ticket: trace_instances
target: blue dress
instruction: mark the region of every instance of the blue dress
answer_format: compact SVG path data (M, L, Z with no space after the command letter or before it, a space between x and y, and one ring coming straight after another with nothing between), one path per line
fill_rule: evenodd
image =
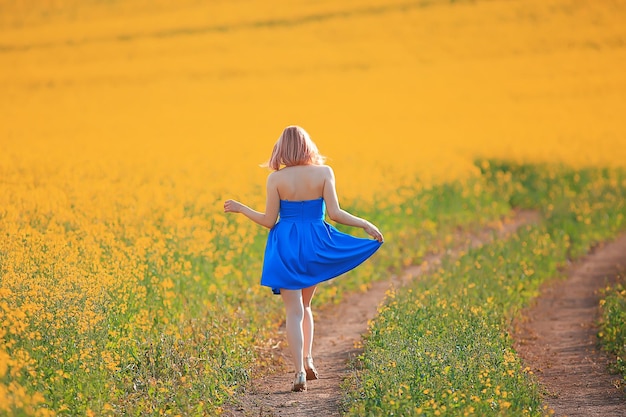
M280 294L280 289L300 289L307 288L338 276L355 268L375 253L382 244L376 240L367 238L360 238L341 232L325 221L326 206L322 197L314 200L294 201L280 200L279 220L270 230L266 244L261 281L261 285L270 287L274 294Z

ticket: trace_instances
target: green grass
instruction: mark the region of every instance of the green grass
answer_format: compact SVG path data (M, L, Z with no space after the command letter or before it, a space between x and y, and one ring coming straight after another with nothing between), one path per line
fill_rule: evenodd
M574 171L563 167L519 165L492 162L483 166L483 176L488 183L502 185L500 195L513 206L539 210L545 218L540 224L524 228L507 240L501 240L468 252L457 260L449 260L436 272L415 282L411 287L399 290L388 299L365 339L364 350L354 363L354 373L346 382L345 411L350 416L400 415L404 416L437 415L543 415L548 412L542 405L538 385L516 356L509 333L512 317L536 295L540 284L560 275L560 269L571 258L583 254L596 242L610 238L624 228L626 180L623 172L593 169ZM615 309L623 314L623 304Z
M538 389L531 376L524 372L511 346L508 330L512 316L535 295L538 284L554 276L568 259L584 254L593 243L609 238L624 228L626 178L623 171L603 169L572 170L563 167L513 164L479 161L481 174L463 181L426 187L416 177L387 195L376 196L373 202L341 201L344 208L379 225L387 241L373 258L347 275L323 285L315 300L317 308L340 302L346 292L363 290L373 281L384 279L408 265L421 263L425 255L458 245L457 233L476 230L511 213L512 206L541 211L543 223L523 230L510 239L469 251L457 260L448 260L433 274L394 294L374 323L351 380L345 406L349 415L437 415L542 413ZM1 341L11 358L31 358L0 375L0 386L26 386L25 396L41 394L38 400L10 410L9 415L32 415L50 410L102 415L218 415L228 403L233 403L248 385L250 372L269 367L274 359L264 354L283 319L282 302L259 284L266 230L231 216L217 219L201 200L177 202L185 211L188 228L179 222L157 220L168 217L167 207L155 206L149 231L139 219L104 225L103 241L91 242L88 220L84 231L79 220L68 238L48 248L57 250L59 260L79 252L81 261L59 276L39 274L39 284L54 284L59 277L83 276L86 289L96 280L90 271L103 271L102 276L115 278L118 271L129 272L104 291L92 289L100 322L91 327L80 328L68 319L53 328L43 314L32 314L26 337L7 332ZM82 287L75 287L49 315L81 321L88 299ZM606 343L619 346L618 331L623 332L623 305L607 297L605 308L614 319L604 330ZM0 293L5 315L29 305L28 298L42 292L17 290ZM39 246L31 237L30 261L22 264L24 275L41 273ZM210 230L211 239L198 246L197 230Z
M613 287L608 287L603 292L603 298L601 301L601 328L599 334L600 339L604 348L613 358L613 367L616 372L622 375L621 385L626 385L626 289L624 286L624 277L622 276L620 281Z

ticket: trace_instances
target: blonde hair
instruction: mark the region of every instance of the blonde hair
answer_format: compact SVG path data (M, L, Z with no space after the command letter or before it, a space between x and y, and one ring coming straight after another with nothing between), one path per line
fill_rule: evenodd
M312 164L317 165L323 164L326 158L320 154L315 143L311 140L309 134L301 127L292 125L285 128L278 140L275 144L270 159L262 166L267 166L274 170L279 170L282 165L288 166Z

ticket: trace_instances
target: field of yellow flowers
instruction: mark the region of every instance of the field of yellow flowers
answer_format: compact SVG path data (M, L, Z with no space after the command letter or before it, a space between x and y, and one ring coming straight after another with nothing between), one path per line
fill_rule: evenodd
M258 285L265 231L245 220L221 213L223 198L237 198L261 210L266 172L260 168L285 124L299 124L306 128L335 169L342 205L377 221L389 242L375 259L319 295L322 302L338 301L343 290L359 290L391 269L417 262L428 251L442 246L455 227L473 227L506 215L517 202L501 197L522 183L502 172L497 180L485 179L486 160L563 164L575 169L599 166L616 173L626 165L626 46L626 4L622 1L529 0L427 1L197 1L131 0L124 2L57 0L30 2L14 0L0 4L0 379L0 412L7 415L212 414L236 394L281 320L280 302ZM601 176L610 187L625 187L619 174ZM577 206L582 220L601 206Z

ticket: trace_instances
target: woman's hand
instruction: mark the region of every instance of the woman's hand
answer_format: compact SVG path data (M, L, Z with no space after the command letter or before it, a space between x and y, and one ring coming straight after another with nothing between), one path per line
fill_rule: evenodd
M382 234L376 226L371 223L367 221L366 220L366 224L364 228L365 232L371 236L376 240L380 242L384 241L383 235Z
M241 213L242 208L243 204L237 201L233 200L226 200L224 204L224 212L228 213L229 212L237 213Z

